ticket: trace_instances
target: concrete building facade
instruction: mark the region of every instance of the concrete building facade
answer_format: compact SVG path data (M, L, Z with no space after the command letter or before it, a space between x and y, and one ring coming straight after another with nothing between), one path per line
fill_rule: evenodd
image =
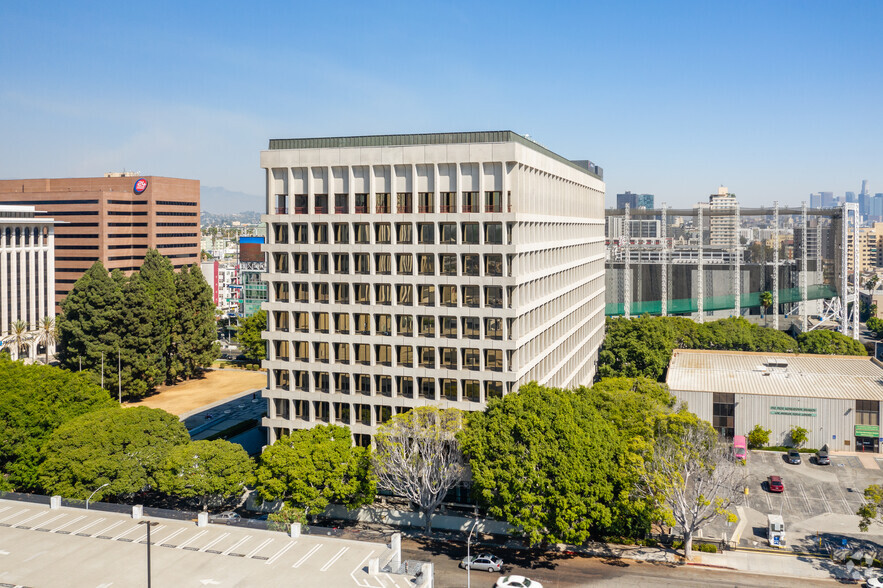
M7 338L14 322L23 321L33 334L44 317L55 317L54 219L38 214L34 206L20 206L0 205L0 339ZM37 346L32 340L27 347L28 356L33 360L36 356ZM18 359L23 350L10 347L11 358ZM49 348L50 356L54 351L54 343Z
M107 174L111 177L11 180L0 180L0 204L37 206L62 222L56 229L55 260L57 277L54 301L58 305L70 291L74 284L95 261L100 259L109 270L119 269L127 274L139 268L148 249L156 249L170 260L176 268L199 263L200 243L200 196L199 181L152 176L126 174Z
M727 216L711 216L709 220L710 234L709 244L713 247L731 248L738 246L737 223L735 217ZM727 187L720 187L718 193L710 196L709 203L709 207L712 211L724 209L736 209L738 205L735 195L728 193Z
M588 162L571 162L510 130L500 132L272 140L260 159L267 176L268 273L268 361L268 416L264 421L270 443L290 431L329 422L350 425L357 443L367 444L377 425L412 407L430 404L474 410L530 381L563 387L592 383L604 328L604 183L601 169Z

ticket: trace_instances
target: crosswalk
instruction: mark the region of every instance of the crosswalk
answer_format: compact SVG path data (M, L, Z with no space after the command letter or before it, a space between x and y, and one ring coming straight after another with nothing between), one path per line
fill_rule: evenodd
M165 521L151 529L151 544L158 547L197 552L217 556L229 556L261 561L268 566L281 565L302 571L309 570L323 574L336 568L348 574L360 560L364 561L379 548L378 544L355 542L305 536L293 539L282 533L212 525L206 528L198 528L191 522ZM51 510L39 505L15 506L0 505L0 527L48 532L53 534L123 543L146 543L146 525L130 518L119 518L124 515L75 511L71 509Z

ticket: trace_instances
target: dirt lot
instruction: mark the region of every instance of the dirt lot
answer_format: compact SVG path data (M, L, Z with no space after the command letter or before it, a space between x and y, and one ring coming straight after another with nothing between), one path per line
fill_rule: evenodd
M256 372L241 370L228 369L208 371L202 379L187 381L174 386L162 387L157 394L135 403L127 403L128 407L137 405L163 409L173 414L179 415L200 407L235 395L251 389L259 389L266 386L267 376L265 372Z

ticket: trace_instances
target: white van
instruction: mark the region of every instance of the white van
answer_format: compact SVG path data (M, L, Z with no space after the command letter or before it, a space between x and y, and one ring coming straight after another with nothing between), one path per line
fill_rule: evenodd
M768 524L767 528L768 540L769 545L784 548L785 544L785 530L783 517L780 515L769 514L768 517Z

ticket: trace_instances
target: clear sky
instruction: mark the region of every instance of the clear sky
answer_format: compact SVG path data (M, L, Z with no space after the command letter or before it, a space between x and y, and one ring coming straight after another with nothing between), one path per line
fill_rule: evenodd
M859 191L862 179L868 179L871 193L883 191L883 2L778 1L740 2L382 2L119 2L14 2L0 0L0 178L87 176L122 170L198 179L204 184L259 195L265 190L258 154L270 138L509 129L527 135L570 159L590 159L605 169L609 205L618 191L649 192L672 205L690 205L727 185L743 204L798 203L814 191Z

